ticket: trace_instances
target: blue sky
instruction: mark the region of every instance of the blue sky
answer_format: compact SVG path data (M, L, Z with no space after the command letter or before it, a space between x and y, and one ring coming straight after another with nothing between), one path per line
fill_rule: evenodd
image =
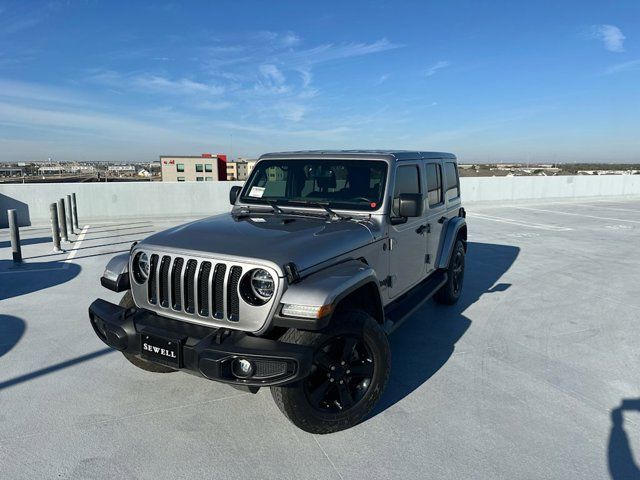
M392 148L453 151L464 161L613 161L640 162L640 4L637 0L590 2L468 2L454 1L278 2L208 1L183 3L96 1L0 2L0 161L43 159L149 161L163 154L231 153L235 156L255 156L266 151L317 148Z

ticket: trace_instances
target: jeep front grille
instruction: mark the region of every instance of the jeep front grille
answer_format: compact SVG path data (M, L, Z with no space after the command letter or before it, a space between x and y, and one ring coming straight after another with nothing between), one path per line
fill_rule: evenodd
M258 265L236 264L242 262L229 262L211 259L180 256L166 253L150 253L150 269L148 281L143 285L132 283L134 298L139 306L167 316L205 325L229 327L252 331L257 331L267 319L276 296L264 306L252 306L241 301L239 294L239 287L243 274L254 268L264 268ZM274 281L278 282L278 278L273 271Z

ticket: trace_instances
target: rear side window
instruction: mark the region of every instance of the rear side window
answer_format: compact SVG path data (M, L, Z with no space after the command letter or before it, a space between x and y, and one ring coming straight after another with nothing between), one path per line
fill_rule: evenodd
M446 187L446 196L447 200L456 198L460 196L459 187L459 181L457 168L455 163L447 162L445 165Z
M443 202L442 187L442 174L440 164L429 164L426 166L427 182L427 187L429 207L435 206Z
M399 213L398 204L395 200L400 194L407 193L421 193L420 189L419 170L417 166L413 165L411 166L403 166L398 168L396 172L396 176L394 192L393 212L396 216Z

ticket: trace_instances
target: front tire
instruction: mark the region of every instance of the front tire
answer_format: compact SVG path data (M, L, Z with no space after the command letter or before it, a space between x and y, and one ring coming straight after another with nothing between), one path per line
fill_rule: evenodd
M461 294L463 285L465 264L465 249L462 240L458 239L454 247L447 270L447 281L438 291L434 296L434 300L438 303L442 304L451 305L457 302Z
M387 336L379 324L366 312L359 310L351 310L337 313L328 327L318 333L290 329L280 340L285 342L315 347L312 371L308 377L294 384L280 387L271 387L272 395L278 407L291 422L301 429L311 433L324 434L347 429L361 422L370 412L381 396L389 377L391 356Z
M155 363L144 360L137 356L129 353L122 352L124 357L133 365L145 371L156 373L167 373L176 372L177 370ZM122 298L119 303L120 306L126 308L135 308L136 306L133 300L131 291L129 289Z

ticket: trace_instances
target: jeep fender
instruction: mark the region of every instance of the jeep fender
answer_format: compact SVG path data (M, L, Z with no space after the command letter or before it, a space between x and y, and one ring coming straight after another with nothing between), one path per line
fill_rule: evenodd
M466 219L462 217L453 217L446 222L443 226L444 233L441 236L440 252L436 268L447 268L449 264L451 255L455 245L456 240L461 233L466 250L467 230Z
M101 285L108 289L117 292L121 292L130 289L129 270L128 272L129 260L129 253L123 253L112 258L108 263L101 278Z
M379 283L375 272L372 268L360 260L351 259L318 271L289 286L281 299L281 304L289 304L315 306L332 305L336 306L343 299L360 288L370 284L375 292L375 298L367 298L369 307L373 306L377 311L382 312L382 304L378 287ZM310 319L287 317L280 315L276 315L273 325L308 330L318 330L326 326L331 319L331 315L318 319Z

